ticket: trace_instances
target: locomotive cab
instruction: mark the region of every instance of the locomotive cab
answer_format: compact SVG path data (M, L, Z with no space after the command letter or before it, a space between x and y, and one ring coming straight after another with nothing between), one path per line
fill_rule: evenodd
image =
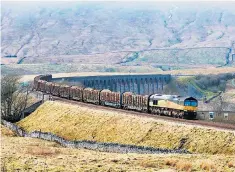
M185 118L191 119L195 119L197 114L196 112L197 110L198 105L198 101L194 98L192 97L188 97L190 98L186 98L184 101L184 114Z

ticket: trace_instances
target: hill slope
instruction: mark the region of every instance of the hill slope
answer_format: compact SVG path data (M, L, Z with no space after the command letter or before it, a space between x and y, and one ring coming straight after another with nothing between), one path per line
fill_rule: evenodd
M201 3L200 5L191 3L140 3L131 4L119 2L113 3L107 2L101 3L89 2L75 2L71 3L61 2L60 3L44 2L40 4L35 2L23 2L17 5L12 2L4 2L2 6L1 26L2 36L1 38L2 42L1 50L3 56L9 56L3 59L3 63L61 63L65 62L70 63L94 63L131 64L155 63L172 64L205 64L222 65L226 63L229 54L234 45L235 37L234 38L235 26L234 24L235 14L233 10L234 2L220 3ZM208 49L164 50L157 50L160 48L188 48L191 47L226 47L229 49L223 48Z
M55 143L32 138L18 137L14 136L11 131L1 125L1 167L2 171L23 171L59 171L63 172L82 171L122 171L155 171L161 169L168 169L169 172L177 170L185 171L190 170L196 171L204 169L208 169L220 171L231 170L235 170L235 156L217 155L176 155L162 154L158 155L132 154L123 154L99 152L82 149L76 149L64 148Z
M51 102L47 101L42 105L32 114L18 123L23 128L28 131L40 130L46 132L51 132L61 136L67 139L76 140L93 140L101 142L112 142L126 144L142 145L163 148L178 148L183 138L186 142L182 147L192 152L209 153L213 154L218 153L235 154L235 136L234 132L231 132L215 130L188 125L163 121L140 117L132 116L124 113L120 113L103 110L87 109L89 108L57 102Z

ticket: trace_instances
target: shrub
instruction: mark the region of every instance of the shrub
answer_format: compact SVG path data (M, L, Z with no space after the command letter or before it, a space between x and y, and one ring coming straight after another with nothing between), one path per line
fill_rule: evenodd
M166 165L170 166L175 167L178 161L179 160L173 159L166 159L165 162Z
M189 172L192 171L192 164L190 162L181 160L180 161L176 163L176 169L178 170L185 171Z
M55 155L60 153L60 151L56 149L45 148L41 147L31 147L27 149L27 153L33 155L48 156L50 156Z
M144 160L146 161L142 161L141 166L145 167L146 168L157 168L158 167L158 163L155 161L150 161Z
M213 92L217 92L218 90L223 91L225 89L226 81L234 78L235 76L234 74L230 73L225 73L227 74L209 75L199 75L195 76L195 81L198 86L202 89L207 89L213 87L217 87L212 89Z
M111 162L117 163L119 160L116 159L112 159Z
M9 136L12 137L17 135L12 131L9 129L8 129L5 127L1 125L1 135L4 136Z
M204 170L211 171L215 171L216 169L216 168L213 162L209 160L207 160L203 161L200 165L200 168Z
M235 168L235 160L231 160L233 161L228 162L228 167L231 168L233 168L231 167Z

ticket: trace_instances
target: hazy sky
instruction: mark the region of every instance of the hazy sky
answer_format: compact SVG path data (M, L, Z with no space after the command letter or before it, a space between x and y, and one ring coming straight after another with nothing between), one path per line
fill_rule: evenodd
M23 10L27 8L40 7L58 7L63 8L70 7L74 5L85 4L102 4L106 6L115 7L115 6L120 7L133 8L131 7L144 8L159 8L170 7L174 6L184 8L184 7L189 8L213 8L211 7L226 9L233 11L235 11L235 0L231 1L215 1L211 2L207 1L203 1L199 2L190 0L184 0L180 2L172 0L167 2L165 1L159 1L157 0L149 2L137 0L138 1L131 1L133 2L125 1L124 3L124 0L112 2L108 1L96 1L98 0L92 1L77 1L73 0L69 1L64 1L50 0L49 2L45 0L37 1L32 0L20 1L13 0L9 0L7 1L2 1L2 8L6 8L19 9Z
M167 2L165 1L171 2L175 2L180 0L150 0L152 1L150 2ZM223 2L225 1L217 0L201 0L199 1L210 2L215 2L215 1L219 2ZM181 0L179 1L182 2L191 2L196 0ZM50 0L51 1L61 2L66 1L68 2L68 0ZM101 1L99 0L80 0L80 2L83 1L81 2L90 1ZM129 1L132 1L132 2L136 1L143 2L147 2L144 0L129 0ZM22 0L4 0L7 1L15 1L22 2ZM111 1L115 2L114 1L116 2L117 0L104 0L102 1ZM119 1L127 2L128 0L119 0L117 1L121 2ZM39 1L37 0L23 0L26 1ZM40 0L40 2L45 1L49 1L47 0ZM69 0L70 1L74 1L78 2L78 0ZM234 2L235 0L226 0L231 2L233 1Z

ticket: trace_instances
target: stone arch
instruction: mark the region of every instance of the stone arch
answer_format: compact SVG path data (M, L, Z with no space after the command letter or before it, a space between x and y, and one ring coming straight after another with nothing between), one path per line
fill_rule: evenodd
M111 90L116 92L117 90L117 80L116 79L112 79L111 81L113 86L113 90Z
M150 94L153 94L154 92L154 80L151 76L150 81L149 85L150 83Z
M100 89L103 89L104 87L103 80L101 80L99 81L100 85Z
M103 88L106 89L107 89L107 82L104 78L103 83Z
M95 88L95 84L94 80L91 80L91 87L94 88Z
M96 89L100 89L99 81L97 80L93 81L95 82L95 87Z
M111 81L110 80L111 79L107 80L107 89L111 90Z

